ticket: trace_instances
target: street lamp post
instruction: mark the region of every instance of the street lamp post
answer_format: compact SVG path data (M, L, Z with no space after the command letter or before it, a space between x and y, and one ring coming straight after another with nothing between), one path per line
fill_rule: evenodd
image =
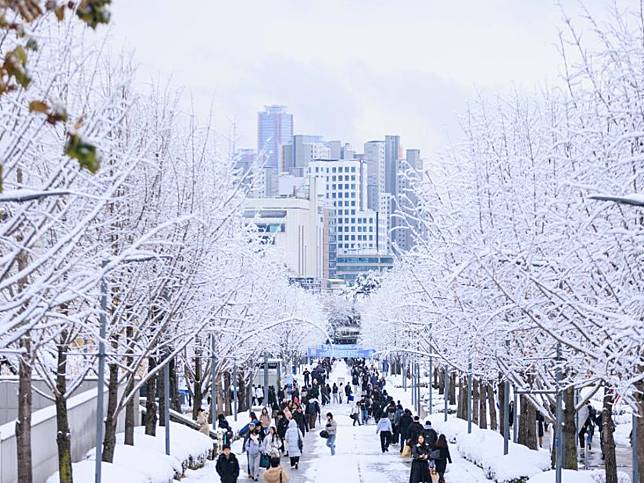
M170 370L169 357L164 366L163 372L164 382L164 403L165 445L165 454L170 455L170 386Z
M444 378L444 421L447 422L448 416L449 383L449 378L450 376L448 371L448 367L446 364L444 370L445 371Z
M107 298L107 284L104 273L101 278L100 319L98 356L97 400L96 421L96 442L95 467L95 483L101 483L102 479L102 454L103 424L104 398L104 389L103 391L105 372L105 348L106 326ZM101 262L101 267L104 272L108 262L106 258Z
M213 430L215 429L217 408L216 399L216 344L215 335L214 332L211 336L211 402L210 406L211 418Z

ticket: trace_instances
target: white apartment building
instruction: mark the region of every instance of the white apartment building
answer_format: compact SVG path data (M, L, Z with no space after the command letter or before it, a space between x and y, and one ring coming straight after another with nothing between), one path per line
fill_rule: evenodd
M383 231L383 224L377 211L367 209L367 180L366 165L363 161L355 159L345 159L343 160L316 160L309 164L309 175L311 179L311 185L315 185L315 189L320 204L327 207L331 211L330 234L330 244L334 245L338 255L362 251L377 252L386 252L386 222ZM330 258L333 254L333 247L330 247Z

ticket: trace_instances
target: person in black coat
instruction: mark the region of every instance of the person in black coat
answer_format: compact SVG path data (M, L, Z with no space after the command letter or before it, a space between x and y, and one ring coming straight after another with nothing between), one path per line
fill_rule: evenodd
M445 435L441 434L436 442L435 449L431 451L430 455L431 459L434 463L437 471L439 475L439 483L445 483L444 476L446 469L448 460L451 465L452 462L447 441Z
M430 450L434 448L438 438L437 432L432 428L430 421L426 421L424 427L423 433L426 443Z
M400 452L402 453L405 443L408 438L408 430L413 420L410 412L407 408L401 417L399 422L400 444Z
M412 447L412 460L410 477L409 482L412 483L425 483L429 482L429 472L428 467L429 449L426 445L422 434L420 434L416 443Z
M234 453L232 453L229 445L223 445L223 451L218 457L216 465L216 470L222 483L237 483L240 471L239 463Z
M407 439L411 439L411 443L413 446L416 442L419 435L423 434L424 430L423 425L419 421L419 417L415 415L413 422L409 426L407 432Z

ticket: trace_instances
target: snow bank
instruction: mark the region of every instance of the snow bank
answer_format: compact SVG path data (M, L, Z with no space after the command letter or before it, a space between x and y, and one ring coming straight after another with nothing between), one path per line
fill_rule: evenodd
M178 423L170 422L170 433L171 439L170 452L173 457L181 463L181 475L186 468L196 469L204 466L206 460L214 448L214 441L209 437L197 431ZM140 426L135 428L135 446L146 450L156 454L165 455L165 427L158 426L156 431L156 438L145 434L145 427ZM124 433L117 434L117 443L124 443Z
M134 469L110 463L103 463L102 468L102 481L106 483L152 483L148 477ZM73 475L75 483L93 483L95 480L95 465L94 461L86 460L73 464ZM57 472L48 478L46 483L59 483L59 473Z
M562 472L562 480L566 483L605 483L605 474L603 470L584 471L564 470ZM556 473L553 469L535 476L529 479L527 483L555 483L556 479ZM630 478L625 472L618 472L618 483L632 483Z
M171 483L175 476L181 477L183 473L182 463L176 457L163 454L148 449L142 446L133 446L122 444L116 444L113 464L117 467L134 469L138 473L144 475L150 483ZM87 460L95 461L95 449L93 449L87 454Z
M471 434L467 434L467 421L462 420L451 416L447 422L436 420L432 422L435 429L446 436L451 442L455 442L456 446L462 457L472 462L483 469L487 478L502 483L507 483L517 481L525 481L528 477L532 477L550 469L550 456L548 450L531 450L524 446L510 442L509 455L503 455L503 437L498 432L490 430L483 430L473 425Z

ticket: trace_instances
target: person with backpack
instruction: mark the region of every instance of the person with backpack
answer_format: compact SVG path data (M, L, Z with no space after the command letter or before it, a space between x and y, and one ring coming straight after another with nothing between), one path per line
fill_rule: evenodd
M419 421L419 416L414 416L413 421L409 426L407 432L407 439L411 440L412 447L416 442L419 435L423 434L424 428Z
M381 447L382 453L388 452L392 434L392 427L390 419L385 415L383 414L381 418L378 421L376 430L376 434L380 433L380 437Z
M289 423L285 436L287 450L289 455L291 468L298 469L300 458L302 454L304 436L298 427L297 423L292 419Z
M306 404L305 409L305 413L308 426L309 430L315 429L315 424L317 419L320 412L320 407L316 399L310 398Z
M434 448L430 453L430 459L434 464L439 476L439 483L445 483L444 476L447 466L447 462L452 463L448 445L445 435L441 434L438 439Z
M438 438L437 432L433 429L429 420L425 422L423 433L424 438L427 445L430 450L434 448Z
M239 463L234 453L231 452L230 444L225 444L221 453L218 457L215 468L218 475L219 475L221 483L237 483L240 471Z
M249 478L255 481L258 481L260 472L261 446L259 427L256 427L250 434L244 446L248 460L248 468Z
M223 445L229 445L232 441L234 434L232 429L230 425L223 414L219 414L217 417L217 422L218 428L224 430L225 432L223 436Z

